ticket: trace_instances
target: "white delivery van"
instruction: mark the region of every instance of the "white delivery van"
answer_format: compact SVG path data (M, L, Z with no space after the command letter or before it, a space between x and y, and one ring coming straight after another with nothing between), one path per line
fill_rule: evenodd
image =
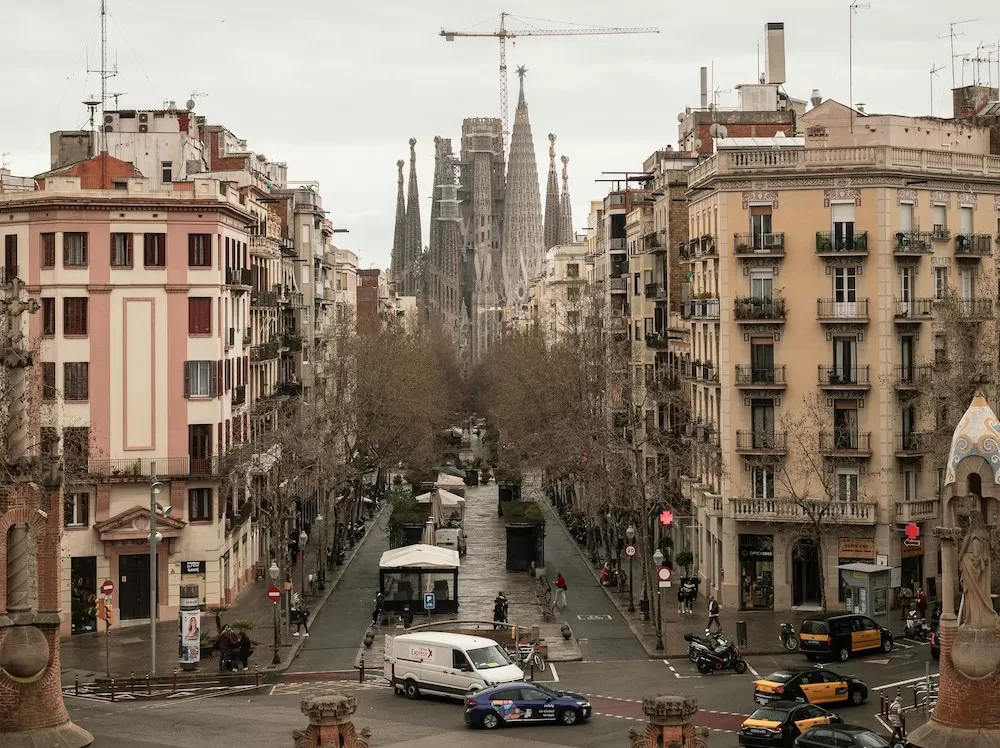
M386 637L384 664L384 674L397 694L401 692L410 698L418 698L423 692L462 699L469 693L503 683L523 680L524 672L514 664L504 648L492 639L444 632L425 632Z

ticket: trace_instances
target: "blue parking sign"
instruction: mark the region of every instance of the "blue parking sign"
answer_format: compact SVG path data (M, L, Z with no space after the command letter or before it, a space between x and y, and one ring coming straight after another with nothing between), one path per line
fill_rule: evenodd
M435 610L435 593L425 593L423 600L423 606L425 610Z

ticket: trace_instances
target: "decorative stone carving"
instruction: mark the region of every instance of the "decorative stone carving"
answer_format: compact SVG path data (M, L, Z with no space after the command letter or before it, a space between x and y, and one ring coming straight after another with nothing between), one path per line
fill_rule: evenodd
M778 209L779 201L779 192L772 190L756 189L742 192L742 206L744 210L748 209L750 203L771 203L773 209Z
M994 198L994 204L995 210L1000 211L1000 195L995 195Z
M963 206L970 206L975 209L978 203L977 194L970 191L958 193L958 203Z
M993 483L1000 484L1000 423L985 398L979 393L973 399L970 405L954 432L946 469L945 486L955 484L957 467L961 461L971 456L980 456L988 462L993 475Z
M946 191L935 191L931 193L931 202L937 204L944 204L949 208L951 204L951 193Z
M903 188L897 190L897 205L901 205L905 203L911 203L915 208L918 207L918 199L916 190Z
M370 729L366 727L357 732L351 719L357 708L356 698L337 694L332 695L303 699L301 703L301 711L310 719L310 726L304 730L293 730L294 748L326 748L331 745L340 748L369 748Z
M965 602L964 619L963 624L973 628L981 627L995 629L999 620L990 598L991 582L991 567L992 545L990 534L984 526L984 519L981 511L976 510L970 513L970 526L959 552L959 565Z
M838 257L834 255L825 255L820 259L823 259L825 266L824 270L825 274L829 276L833 274L833 268L854 268L857 276L863 275L864 265L863 258L857 257Z
M824 207L829 208L832 202L845 202L851 199L856 206L860 207L862 203L860 190L852 187L836 187L832 189L824 189Z
M674 695L668 695L643 699L643 711L647 718L648 724L642 733L630 728L628 735L631 748L707 748L708 729L691 725L690 719L698 710L697 700L693 697Z

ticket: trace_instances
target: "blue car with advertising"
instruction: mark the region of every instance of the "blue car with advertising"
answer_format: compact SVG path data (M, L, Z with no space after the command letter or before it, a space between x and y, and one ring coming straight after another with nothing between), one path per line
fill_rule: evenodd
M539 685L525 682L517 682L504 684L468 695L465 701L465 721L468 726L493 730L503 725L529 725L553 723L570 726L591 718L592 711L591 705L586 697L576 694L551 690Z

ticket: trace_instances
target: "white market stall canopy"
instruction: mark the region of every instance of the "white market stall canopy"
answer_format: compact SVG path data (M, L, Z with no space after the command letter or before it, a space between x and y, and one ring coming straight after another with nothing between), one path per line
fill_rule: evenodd
M448 473L440 472L434 485L447 486L464 486L465 483L463 478Z
M466 499L449 491L442 489L435 489L438 494L440 503L442 507L459 507L465 504ZM432 503L434 492L429 492L415 496L415 501L419 503Z
M405 568L426 569L457 569L460 565L459 555L457 551L427 544L416 544L389 550L383 553L380 560L380 569L401 569Z

